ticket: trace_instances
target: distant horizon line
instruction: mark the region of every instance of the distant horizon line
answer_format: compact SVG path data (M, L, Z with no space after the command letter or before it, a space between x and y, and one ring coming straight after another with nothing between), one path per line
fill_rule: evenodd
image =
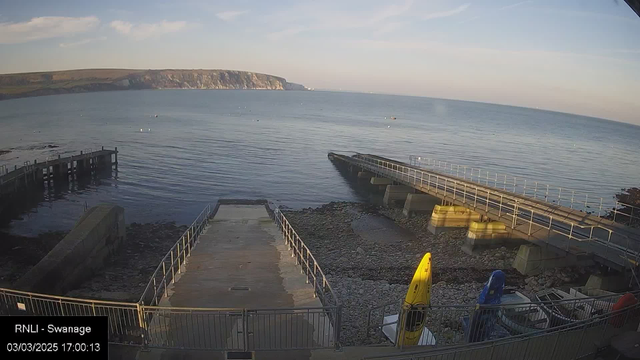
M590 118L594 119L639 126L640 124L637 124L621 120L574 113L563 111L537 107L533 107L503 103L472 100L456 98L436 97L424 95L391 93L374 91L354 90L339 88L324 88L310 87L302 83L289 81L285 76L277 75L264 72L246 70L213 68L137 68L115 67L92 67L88 68L81 68L57 70L47 70L7 73L0 73L0 76L11 75L18 75L54 72L76 71L99 70L119 70L142 71L184 70L229 71L234 71L259 74L282 78L288 83L298 84L303 86L307 89L313 89L312 91L355 93L375 95L403 96L410 97L426 98L438 100L459 101L483 104L505 106L527 109L544 111Z
M569 115L589 118L593 119L625 124L640 127L640 124L631 123L625 121L588 115L574 113L538 107L535 108L522 105L517 105L502 103L496 103L474 100L460 99L428 96L424 95L404 94L355 90L337 89L317 88L312 91L332 92L355 93L370 95L375 95L398 96L408 97L425 98L437 100L454 101L467 102L481 104L502 106L549 112Z

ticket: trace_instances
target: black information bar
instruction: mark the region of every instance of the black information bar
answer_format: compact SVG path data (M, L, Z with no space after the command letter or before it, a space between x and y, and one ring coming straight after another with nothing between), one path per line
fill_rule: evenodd
M56 354L60 354L62 359L77 359L108 360L108 316L0 316L0 359L52 359Z

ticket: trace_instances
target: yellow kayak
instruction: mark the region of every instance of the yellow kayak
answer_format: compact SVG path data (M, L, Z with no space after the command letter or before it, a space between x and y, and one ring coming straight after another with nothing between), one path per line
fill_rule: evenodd
M426 253L420 263L413 277L403 305L403 314L405 314L405 318L402 323L404 328L399 337L398 342L405 346L418 345L421 336L425 325L426 309L430 304L430 295L432 282L431 253Z

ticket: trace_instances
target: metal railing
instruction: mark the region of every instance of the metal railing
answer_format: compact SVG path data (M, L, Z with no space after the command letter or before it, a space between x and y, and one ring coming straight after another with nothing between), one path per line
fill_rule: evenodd
M301 266L302 273L306 275L306 279L307 283L313 284L314 292L314 296L317 296L328 311L329 317L333 328L336 347L339 347L340 332L341 326L341 313L342 307L339 300L327 279L318 262L279 208L275 208L274 213L274 218L276 223L281 230L285 243L291 252L291 256L295 258L296 264Z
M367 170L409 185L429 194L440 197L484 213L507 224L510 228L531 239L545 242L565 251L575 253L591 253L608 261L608 265L615 265L625 267L633 263L637 263L640 257L640 241L618 233L601 225L579 223L565 216L557 215L545 208L538 208L515 197L493 188L473 184L451 176L422 170L363 154L357 154L349 158L352 162ZM567 240L560 239L558 235Z
M630 225L640 219L640 208L635 206L611 199L606 199L584 192L579 192L571 189L559 187L541 182L529 180L523 177L518 177L511 175L492 172L475 167L450 163L426 157L411 155L409 159L411 165L427 169L434 169L473 182L509 191L536 199L592 214L600 216L607 216L611 211L613 220ZM628 214L621 210L626 208L630 209Z
M208 350L241 351L268 350L285 350L331 348L336 347L335 335L330 319L337 316L337 308L318 307L300 308L255 309L233 308L188 308L145 306L142 308L146 335L145 345L151 347Z
M611 337L623 332L631 330L636 331L640 320L640 303L622 309L608 312L582 320L505 338L445 347L377 356L368 356L363 359L415 360L476 359L485 359L489 360L498 359L579 359L596 353L600 349L605 346Z
M414 318L424 318L424 325L429 331L424 337L427 344L438 347L480 342L530 333L545 329L549 330L611 312L616 301L623 295L621 293L590 297L575 297L554 301L537 301L490 305L437 305L406 308L399 302L385 304L369 310L367 321L367 334L379 342L383 340L383 328L390 326L397 327L397 339L393 340L401 350L404 344L398 339L403 337L406 329L405 324ZM385 321L385 316L399 314L397 321ZM631 295L640 296L640 291L633 291Z
M109 332L109 342L116 343L142 345L143 341L141 322L142 309L139 304L132 303L82 299L47 295L0 288L0 315L38 315L61 316L108 316Z
M200 236L204 231L209 222L212 213L216 210L211 204L208 204L163 258L151 277L139 301L143 305L159 305L161 298L167 295L168 286L176 280L176 276L183 272L186 262L197 242Z

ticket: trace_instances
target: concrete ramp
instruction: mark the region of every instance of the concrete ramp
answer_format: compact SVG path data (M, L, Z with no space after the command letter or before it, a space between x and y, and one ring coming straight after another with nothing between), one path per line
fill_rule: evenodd
M189 349L249 350L302 349L317 348L333 346L333 330L329 319L320 302L314 295L313 285L309 284L285 244L280 231L273 221L264 205L223 204L219 206L215 216L191 253L183 272L168 290L168 296L162 300L149 330L151 346L165 346ZM283 358L307 359L310 354L307 349L287 353Z

